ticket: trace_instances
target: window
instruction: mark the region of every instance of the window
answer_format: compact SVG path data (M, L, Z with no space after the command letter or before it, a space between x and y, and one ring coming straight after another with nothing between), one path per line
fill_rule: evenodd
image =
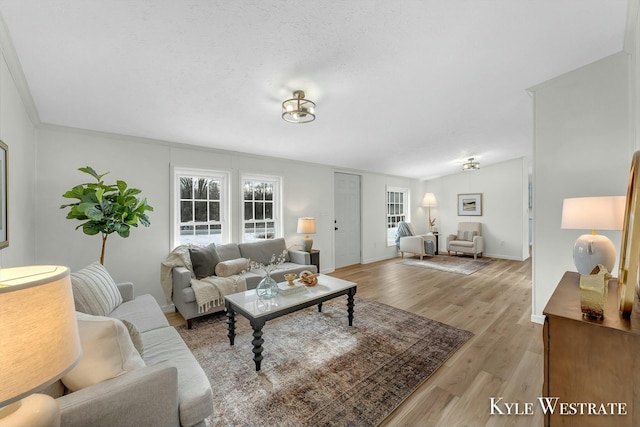
M175 195L176 200L174 230L174 246L185 244L205 245L211 243L221 244L229 241L229 225L226 219L228 216L227 209L229 205L227 197L228 192L226 186L228 181L226 173L210 171L182 169L175 168Z
M399 221L410 221L409 216L409 190L400 188L387 187L387 244L390 246L395 245L395 235Z
M242 237L244 242L268 239L273 239L281 236L280 211L280 178L276 177L266 177L244 176L242 179L243 224Z

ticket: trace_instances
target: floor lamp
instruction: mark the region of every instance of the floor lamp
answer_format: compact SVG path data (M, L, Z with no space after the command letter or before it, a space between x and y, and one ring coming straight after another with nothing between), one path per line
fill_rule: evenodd
M428 211L428 231L432 231L432 227L434 226L435 222L435 218L431 221L430 209L433 205L433 207L437 206L437 202L434 193L426 193L424 196L421 206L423 207L427 207Z
M60 410L56 400L47 395L34 393L58 380L75 366L82 356L68 267L41 265L0 269L0 426L20 426L41 427L60 426Z

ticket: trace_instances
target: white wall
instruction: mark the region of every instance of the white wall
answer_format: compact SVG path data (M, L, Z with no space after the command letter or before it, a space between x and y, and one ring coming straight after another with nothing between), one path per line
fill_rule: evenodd
M313 236L315 249L321 250L321 266L323 273L334 270L333 177L335 171L334 167L169 143L51 126L41 126L36 130L37 158L37 262L67 265L76 270L98 259L101 241L99 236L88 236L75 228L80 222L65 219L66 211L58 207L67 201L60 196L67 190L80 183L90 181L89 176L76 170L83 166L91 166L99 173L110 172L107 179L123 179L132 187L140 188L155 210L150 213L151 227L133 229L129 238L124 239L114 234L108 238L105 259L105 265L116 281L134 281L137 294L151 293L161 304L165 304L159 281L160 263L171 250L171 166L209 169L229 171L232 183L232 241L239 241L240 223L233 218L240 218L239 175L244 172L283 176L283 232L288 246L299 245L303 236L296 234L297 218L301 216L314 216L317 221L317 233ZM419 182L415 180L351 171L362 176L362 262L365 263L396 256L396 247L386 247L385 191L387 185L411 188L412 193L418 192ZM413 210L419 203L419 197L412 200Z
M485 256L523 261L529 257L528 240L528 163L525 157L485 167L475 171L468 171L424 182L424 190L435 194L437 206L431 209L431 217L436 219L436 226L440 234L439 243L439 251L446 251L446 235L457 234L458 222L482 222L482 234L485 238ZM457 206L458 201L457 194L482 193L482 216L458 216ZM421 208L422 213L426 227L426 208Z
M575 271L572 256L572 248L577 237L584 233L577 230L560 230L560 224L563 198L589 196L625 195L633 145L629 129L629 115L628 77L629 55L621 52L532 88L534 99L534 202L533 279L532 320L543 321L542 312L562 275L568 270ZM620 232L601 232L611 238L616 248L620 247ZM613 275L618 275L616 263Z
M30 98L28 91L21 93L19 89L23 78L19 67L15 68L14 53L3 28L0 28L0 38L2 53L0 61L0 138L8 147L9 194L8 203L9 246L0 251L0 267L8 267L33 264L35 260L36 237L35 230L35 212L37 208L35 196L35 162L34 121L37 117L32 118L23 97Z

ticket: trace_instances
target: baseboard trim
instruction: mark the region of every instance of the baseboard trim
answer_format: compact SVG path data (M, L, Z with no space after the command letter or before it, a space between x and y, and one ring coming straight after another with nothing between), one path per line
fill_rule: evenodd
M175 305L173 304L169 304L167 305L161 306L163 313L168 313L175 312Z
M544 324L545 318L545 316L532 314L531 316L531 320L533 323Z

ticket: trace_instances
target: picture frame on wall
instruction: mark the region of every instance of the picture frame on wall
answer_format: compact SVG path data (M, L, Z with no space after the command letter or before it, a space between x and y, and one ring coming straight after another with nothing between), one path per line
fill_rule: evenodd
M482 216L482 193L470 193L468 194L458 194L458 216Z

